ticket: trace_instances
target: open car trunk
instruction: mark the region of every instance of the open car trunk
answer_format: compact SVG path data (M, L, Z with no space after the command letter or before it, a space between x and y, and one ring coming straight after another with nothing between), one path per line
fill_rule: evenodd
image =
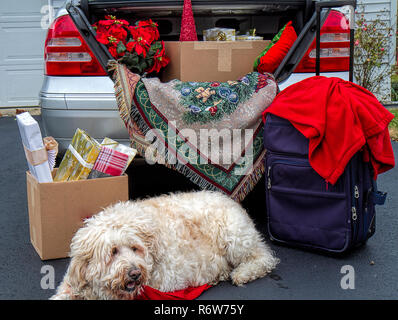
M234 28L242 34L252 29L256 29L256 35L261 36L266 40L270 40L287 22L291 20L300 40L298 44L294 45L296 53L289 60L282 63L275 74L276 78L281 81L288 77L309 47L315 36L315 17L314 0L272 0L258 1L252 0L228 1L192 0L193 9L198 39L202 40L202 34L203 30L214 27ZM179 40L180 28L183 5L183 1L135 1L127 0L123 1L107 0L82 0L79 2L72 1L66 5L69 13L85 39L102 65L106 67L108 60L112 58L105 46L95 41L95 32L91 26L95 22L111 14L128 21L133 24L137 21L150 18L157 22L161 40Z
M281 82L290 76L314 40L317 32L325 20L331 7L340 7L346 5L356 5L356 0L317 1L313 0L244 0L234 1L192 0L192 4L198 37L201 41L203 30L214 27L234 28L238 32L243 33L252 29L256 29L256 34L269 41L290 19L298 36L296 41L275 72L274 75L278 82ZM106 70L107 61L113 58L104 45L97 42L95 38L95 32L91 26L95 22L110 14L126 20L133 24L137 21L151 18L158 23L161 40L179 40L180 27L183 5L183 0L178 1L160 0L82 0L78 1L72 0L65 6L73 20L99 61ZM317 5L326 9L320 11L318 22L316 10Z
M260 1L247 0L245 1L201 1L192 1L195 22L199 40L202 40L202 31L209 28L216 27L233 28L238 32L243 33L255 28L257 34L265 39L271 39L286 22L292 20L297 31L302 29L305 20L310 17L305 17L306 6L311 6L313 1L297 0L274 1L276 0ZM104 15L113 14L130 22L134 23L139 20L151 18L156 21L159 25L158 29L163 40L178 40L180 32L180 24L182 15L183 1L103 1L87 1L88 5L86 8L86 15L91 24L92 23L104 17Z

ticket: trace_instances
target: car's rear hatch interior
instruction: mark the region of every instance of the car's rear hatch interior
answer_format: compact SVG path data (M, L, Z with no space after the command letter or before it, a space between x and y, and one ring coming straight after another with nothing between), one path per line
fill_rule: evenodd
M269 0L261 1L249 0L231 1L192 0L192 4L194 15L198 40L203 40L203 30L214 27L234 28L238 34L244 34L252 29L256 29L256 35L261 36L266 40L271 40L288 21L292 21L297 34L305 33L307 38L305 42L308 46L302 46L299 56L305 52L313 39L315 30L308 34L310 20L314 20L314 2L310 0ZM111 57L103 45L94 43L93 30L89 25L101 19L106 15L114 15L131 23L150 18L159 24L160 39L167 41L178 40L180 34L183 0L177 1L135 1L127 0L123 1L109 0L81 0L78 7L73 0L67 8L73 19L87 39L100 62L104 65ZM276 75L284 73L284 78L293 70L291 65L288 72L281 67ZM289 64L288 60L284 64ZM297 63L298 59L294 59Z
M273 0L265 1L254 1L250 0L246 1L197 1L193 0L192 2L198 39L202 40L203 30L214 27L233 28L239 33L244 34L251 29L256 29L256 34L270 40L288 21L292 20L295 28L299 33L302 28L306 19L306 6L310 5L312 1L297 0L283 1L277 1ZM98 0L96 1L89 1L86 14L89 21L93 23L107 15L111 14L134 23L139 20L150 18L158 23L160 35L163 40L179 40L183 1L124 1Z

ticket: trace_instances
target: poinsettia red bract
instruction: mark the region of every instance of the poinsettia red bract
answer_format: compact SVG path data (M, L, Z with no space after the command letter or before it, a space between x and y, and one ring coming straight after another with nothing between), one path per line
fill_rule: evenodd
M105 20L101 20L93 24L93 27L96 31L96 39L107 47L111 55L121 63L123 63L132 71L140 74L147 73L157 73L171 61L165 54L164 42L159 40L158 24L150 19L143 21L138 21L135 25L131 25L128 21L121 19L117 19L114 15L105 16Z

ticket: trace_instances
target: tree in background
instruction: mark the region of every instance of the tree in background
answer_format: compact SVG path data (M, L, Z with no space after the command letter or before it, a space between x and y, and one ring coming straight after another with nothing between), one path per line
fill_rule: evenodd
M390 48L390 43L392 35L392 28L388 22L382 21L379 14L375 20L370 21L366 21L363 7L357 15L355 32L354 67L354 72L355 82L373 93L381 100L389 100L389 94L383 93L383 85L386 79L390 78L392 73L390 57L389 58Z

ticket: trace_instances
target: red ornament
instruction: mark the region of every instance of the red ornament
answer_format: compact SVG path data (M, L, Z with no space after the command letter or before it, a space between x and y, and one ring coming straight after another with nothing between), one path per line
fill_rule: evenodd
M197 41L198 39L197 37L195 23L193 15L191 0L184 0L184 4L183 9L181 25L180 37L180 41Z
M209 110L211 114L211 116L214 116L217 112L217 108L218 110L217 106L212 106L214 107L210 107Z

